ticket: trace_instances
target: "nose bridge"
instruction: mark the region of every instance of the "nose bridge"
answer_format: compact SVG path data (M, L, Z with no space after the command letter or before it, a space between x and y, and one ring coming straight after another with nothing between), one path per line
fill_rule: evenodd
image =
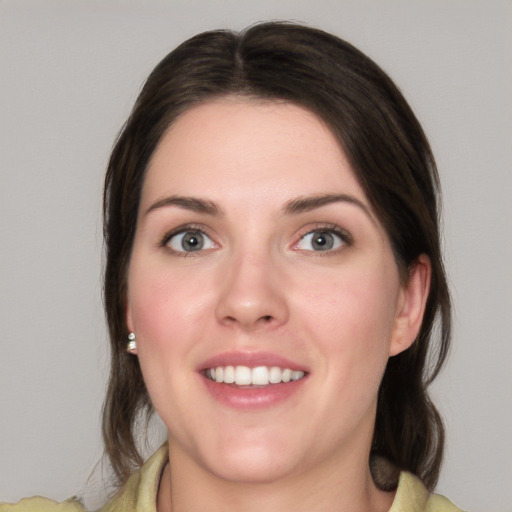
M221 284L216 313L219 321L225 324L237 325L246 330L252 330L265 326L279 326L287 320L288 314L285 291L281 285L277 259L270 249L261 244L253 245L246 243L238 247L229 257L222 271Z

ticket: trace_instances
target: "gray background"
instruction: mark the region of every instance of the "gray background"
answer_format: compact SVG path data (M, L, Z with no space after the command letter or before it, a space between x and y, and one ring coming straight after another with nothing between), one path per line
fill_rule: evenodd
M179 42L202 30L223 27L239 29L262 19L293 19L316 25L349 40L376 60L398 83L423 123L437 157L444 189L445 251L455 305L454 346L448 366L433 388L449 431L446 460L438 490L469 511L512 511L512 118L512 3L508 1L437 0L433 1L240 1L228 0L148 1L10 1L0 2L0 387L0 498L10 501L38 493L61 500L81 491L102 450L99 434L99 416L108 362L100 289L102 238L100 213L102 177L111 145L150 69Z

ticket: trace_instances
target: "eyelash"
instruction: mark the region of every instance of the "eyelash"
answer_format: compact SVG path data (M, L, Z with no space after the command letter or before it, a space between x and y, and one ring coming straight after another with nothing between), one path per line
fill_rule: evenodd
M301 234L298 242L294 243L293 247L297 247L304 238L309 235L320 232L324 232L333 234L340 238L343 244L342 247L336 249L323 251L312 251L297 249L298 250L305 253L312 253L316 256L328 256L337 253L344 248L350 247L354 241L351 234L337 225L333 224L318 224L312 229L309 227Z
M319 224L312 229L310 227L301 234L298 241L293 244L293 248L304 253L312 253L316 256L327 256L336 253L345 247L350 247L353 243L353 239L349 232L334 224ZM342 247L331 250L321 251L303 250L297 248L301 241L307 236L318 232L324 232L333 234L338 237L343 243ZM166 248L178 256L187 257L196 256L205 250L193 251L176 251L169 246L169 243L173 237L188 232L196 232L208 237L211 241L212 239L203 227L195 224L188 224L180 226L165 234L159 243L159 247Z
M161 240L158 245L163 248L167 249L176 255L184 257L198 256L202 252L205 250L193 251L177 251L173 249L169 246L169 243L173 237L189 232L193 232L201 234L207 237L212 241L212 236L211 238L203 227L198 225L192 224L187 224L178 227L167 233L164 236Z

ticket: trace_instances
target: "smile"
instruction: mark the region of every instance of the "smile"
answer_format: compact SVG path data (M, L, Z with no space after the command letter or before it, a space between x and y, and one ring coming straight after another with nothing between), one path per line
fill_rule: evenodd
M302 379L305 375L305 371L293 370L276 366L269 367L265 366L259 366L252 368L240 365L238 366L219 366L214 368L210 368L205 371L205 376L210 380L218 383L233 384L240 386L266 386L272 384L288 383Z

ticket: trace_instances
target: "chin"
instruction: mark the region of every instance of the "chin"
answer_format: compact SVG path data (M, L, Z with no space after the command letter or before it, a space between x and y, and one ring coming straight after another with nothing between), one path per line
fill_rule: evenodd
M253 483L263 484L275 482L284 478L292 473L295 466L290 458L283 454L272 453L261 450L253 450L249 449L242 453L233 454L228 457L224 457L221 463L218 461L207 469L223 480L238 483Z
M235 433L207 446L198 446L195 459L206 471L225 481L241 483L267 483L274 482L294 473L296 468L301 467L299 450L295 449L296 443L287 435L266 435L260 431L261 433L250 436L237 437Z

